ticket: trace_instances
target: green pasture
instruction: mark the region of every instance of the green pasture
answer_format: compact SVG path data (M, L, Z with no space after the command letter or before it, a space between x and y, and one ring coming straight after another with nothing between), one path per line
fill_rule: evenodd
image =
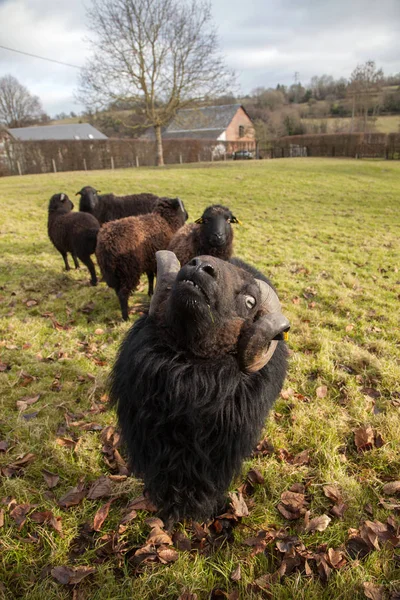
M55 174L0 178L0 598L39 600L157 600L259 599L290 600L362 600L371 588L385 600L400 598L400 485L389 494L387 484L400 480L400 162L311 159L278 160ZM121 322L117 295L102 283L91 289L86 268L64 272L62 259L47 237L47 204L52 193L65 192L78 204L75 192L86 184L117 193L147 191L183 199L191 221L199 217L203 209L214 202L228 205L243 224L235 227L234 253L262 270L276 284L285 313L291 319L289 376L265 428L266 452L249 459L231 490L237 490L251 468L259 470L264 482L243 490L250 515L239 519L233 533L220 545L192 543L192 550L178 550L171 562L138 561L135 552L144 545L151 530L144 510L123 526L119 525L126 506L143 492L141 482L121 475L108 482L108 493L96 500L85 497L75 505L63 509L59 502L72 486L87 489L102 475L119 474L114 462L105 463L106 427L115 425L115 413L107 407L106 380L120 341L131 324ZM280 565L291 558L278 550L273 535L258 554L250 538L262 530L299 538L308 554L307 568L292 563L286 575ZM282 493L301 483L306 502L299 518L288 521L277 509ZM60 583L55 567L94 569L79 583ZM354 551L366 522L380 522L382 535L363 542L367 552ZM131 323L147 303L145 279L130 299ZM344 507L340 517L331 513L333 502L323 491L328 485L337 487ZM306 531L305 520L324 515L331 519L324 531ZM113 500L100 531L92 531L94 515L109 499ZM342 553L340 569L325 559L331 549ZM43 469L60 477L53 488L44 480ZM54 523L35 517L35 512L51 511ZM187 523L178 528L193 540L193 527ZM302 451L304 460L293 460Z

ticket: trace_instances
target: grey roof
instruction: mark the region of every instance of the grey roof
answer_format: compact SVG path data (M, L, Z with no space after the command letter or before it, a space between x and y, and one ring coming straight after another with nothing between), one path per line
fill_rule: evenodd
M218 139L221 134L224 133L225 129L217 128L210 129L199 129L195 130L173 131L166 130L162 135L163 139L205 139L211 140Z
M66 124L56 125L37 126L18 128L11 128L7 130L12 137L17 140L24 141L32 140L36 141L43 140L68 140L103 139L109 139L105 135L100 132L91 125L87 123Z
M199 132L206 130L211 134L213 131L212 137L218 137L229 125L237 111L242 106L239 104L228 104L230 105L211 106L189 109L183 109L177 112L176 116L166 129L163 138L167 133L169 137L178 137L178 135L187 132L192 133L191 137L200 137Z

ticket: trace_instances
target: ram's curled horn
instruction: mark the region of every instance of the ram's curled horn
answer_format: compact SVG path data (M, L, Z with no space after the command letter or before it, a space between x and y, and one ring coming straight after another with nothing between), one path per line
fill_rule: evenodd
M185 211L182 200L179 198L177 198L181 211L184 213Z
M281 313L281 306L277 295L271 286L261 280L255 279L261 291L261 315L243 335L239 343L239 358L241 367L245 372L250 373L258 371L266 365L272 357L278 345L279 336L290 328L290 323L286 317Z
M150 304L149 315L154 315L164 295L163 293L166 289L170 288L175 280L176 276L180 269L180 264L176 256L173 252L166 250L156 251L157 271L155 292Z

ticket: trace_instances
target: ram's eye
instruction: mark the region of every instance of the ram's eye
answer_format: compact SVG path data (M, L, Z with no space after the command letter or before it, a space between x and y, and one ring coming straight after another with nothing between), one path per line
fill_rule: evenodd
M256 303L256 299L252 296L250 295L246 295L245 298L245 302L246 306L249 310L253 308L255 308L254 307Z

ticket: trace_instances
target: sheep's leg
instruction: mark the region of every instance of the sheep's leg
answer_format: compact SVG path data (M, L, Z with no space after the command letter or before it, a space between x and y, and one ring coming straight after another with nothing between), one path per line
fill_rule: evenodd
M154 272L152 271L147 271L146 274L147 274L148 282L148 296L152 296L154 292L154 287L153 289L154 283Z
M128 320L128 305L129 291L125 289L120 289L117 293L117 294L120 304L122 315L123 320L126 321Z
M68 261L67 253L65 252L61 252L65 265L65 270L68 271L70 270L70 267Z
M94 264L90 257L82 257L83 256L80 257L82 261L88 269L90 273L91 277L91 279L90 283L92 286L96 286L98 281L97 278Z
M76 254L72 254L73 259L74 263L76 269L79 269L79 262L78 262Z

